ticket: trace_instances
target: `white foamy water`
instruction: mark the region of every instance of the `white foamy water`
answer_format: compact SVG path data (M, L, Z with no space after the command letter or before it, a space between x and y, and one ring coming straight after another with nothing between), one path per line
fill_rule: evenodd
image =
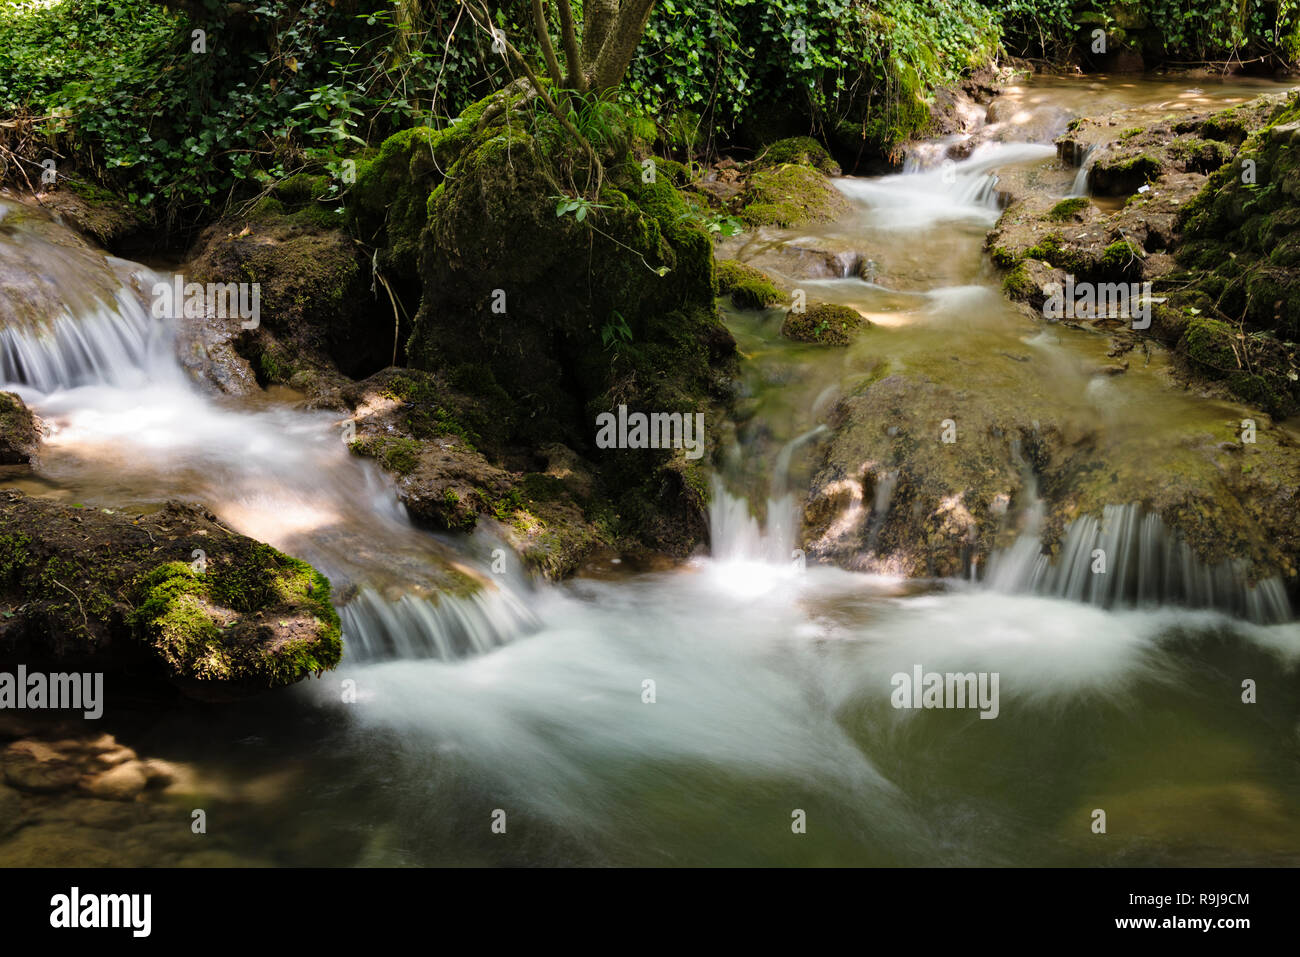
M331 578L341 599L351 584L363 587L356 600L343 609L346 648L350 637L361 655L480 653L516 637L531 627L527 611L505 582L494 579L409 521L389 479L374 465L349 453L338 413L301 411L281 404L216 397L190 380L177 359L173 321L154 318L143 293L164 277L145 268L113 257L102 257L108 268L84 277L53 245L27 236L24 255L49 254L45 285L77 290L41 321L0 329L0 388L16 392L42 419L48 431L41 448L40 474L80 500L116 507L147 506L178 498L208 505L230 527L313 563ZM476 579L480 594L431 602L424 598L450 576L463 591ZM390 638L397 626L402 640Z

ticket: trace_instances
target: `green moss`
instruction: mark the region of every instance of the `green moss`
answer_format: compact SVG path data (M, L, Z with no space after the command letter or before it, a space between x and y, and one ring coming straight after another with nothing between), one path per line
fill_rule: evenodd
M1085 197L1076 197L1063 200L1055 205L1047 214L1047 218L1053 221L1062 222L1074 219L1077 214L1081 213L1090 206L1090 201Z
M789 164L775 168L757 170L750 177L742 197L743 205L739 213L740 218L750 226L774 226L792 228L810 223L833 220L847 208L847 203L822 172L806 166Z
M1141 251L1125 239L1111 244L1104 251L1101 262L1101 269L1104 275L1112 277L1134 278L1141 275L1142 267L1142 258Z
M1226 141L1237 144L1245 140L1250 130L1249 120L1237 108L1230 108L1211 115L1202 125L1201 131L1203 136L1209 139Z
M292 375L292 368L282 363L278 355L279 350L268 349L261 352L257 359L258 365L258 379L264 383L287 383Z
M138 602L132 621L151 640L174 675L197 680L264 682L269 685L282 685L336 666L342 654L339 618L330 602L330 583L315 568L265 545L255 544L232 560L211 561L202 572L183 562L166 562L143 575L136 585ZM252 646L240 636L249 634L249 616L262 612L274 617L287 636L274 646Z
M286 204L297 206L322 199L327 195L330 183L329 177L323 174L310 174L303 172L286 178L276 183L272 190L273 195Z
M1175 140L1169 147L1170 155L1183 161L1185 168L1190 172L1210 173L1216 170L1231 159L1234 153L1234 148L1220 141L1187 138Z
M529 473L524 476L521 484L524 496L534 502L549 502L563 499L568 496L565 483L557 477L541 473Z
M795 164L812 167L828 175L840 175L840 168L824 146L810 136L786 138L773 143L764 149L755 161L755 165L773 167L789 164Z
M1234 346L1237 331L1227 323L1202 316L1194 316L1189 321L1184 334L1184 347L1189 357L1207 368L1222 372L1236 371L1240 366Z
M409 475L418 467L421 448L421 443L414 439L396 436L382 436L359 439L351 443L349 447L354 454L375 459L385 468L402 476Z
M1005 293L1014 300L1025 301L1039 291L1029 276L1025 264L1021 262L1015 265L1003 280L1002 287Z
M20 533L0 535L0 587L7 591L17 585L25 573L30 561L29 552L31 541L29 537Z
M995 246L989 250L991 260L1000 269L1011 269L1021 262L1021 257L1011 251L1003 246Z
M1053 232L1043 237L1038 244L1025 250L1021 258L1039 259L1077 276L1089 275L1092 271L1094 266L1093 261L1081 251L1065 246L1061 234Z
M733 287L730 298L733 304L739 309L760 309L781 303L784 299L782 295L771 283L760 280L743 280Z
M758 309L784 301L782 294L761 271L745 264L732 260L722 260L717 263L715 271L717 292L722 295L729 294L733 304L742 309Z
M424 439L442 436L452 436L460 440L458 444L472 451L481 440L478 430L463 420L462 415L445 404L446 393L429 375L415 370L408 370L390 379L384 392L387 396L408 406L406 424L415 438ZM468 415L481 421L482 411L469 408Z
M414 274L418 266L420 234L427 222L430 194L441 182L461 149L468 141L486 100L466 110L454 126L441 130L421 126L401 131L383 141L376 156L358 167L356 181L349 192L347 204L348 220L361 239L381 248L382 265L399 274Z
M753 267L735 260L719 260L715 265L715 293L719 295L728 295L741 281L753 281L764 282L768 281L766 274Z

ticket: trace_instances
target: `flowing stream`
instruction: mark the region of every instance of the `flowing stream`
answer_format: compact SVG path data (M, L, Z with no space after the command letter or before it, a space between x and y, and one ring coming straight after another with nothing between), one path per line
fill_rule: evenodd
M137 751L183 763L190 775L171 791L179 837L160 838L159 826L94 831L67 820L57 826L104 845L115 863L333 865L640 864L647 865L1300 864L1300 634L1279 584L1245 590L1235 570L1197 567L1156 524L1117 505L1100 523L1071 530L1063 563L1045 565L1034 544L1032 506L1021 543L999 557L983 581L911 582L792 562L801 494L823 414L863 368L859 349L833 353L781 340L779 311L727 315L745 353L749 419L714 488L711 558L655 573L606 572L550 587L489 574L490 540L433 536L410 525L382 473L347 453L335 414L297 410L284 394L215 399L187 380L166 327L149 319L139 293L156 278L142 266L104 257L94 263L23 227L13 206L0 206L0 258L43 269L64 312L0 332L0 378L50 425L38 477L9 484L88 507L127 507L180 498L204 502L229 526L314 562L333 579L344 607L345 660L337 671L275 695L222 708L110 714L100 723ZM1130 106L1137 117L1257 96L1261 84L1187 87L1148 79L1101 83L1047 80L1009 93L1022 108L952 168L921 147L901 175L840 181L854 212L827 228L744 237L738 254L773 270L809 249L836 251L845 274L803 282L819 299L853 304L882 328L895 355L922 365L935 355L1027 355L1043 392L1020 397L1123 431L1226 416L1215 404L1171 394L1146 379L1096 380L1105 339L1027 324L1002 298L980 246L997 217L998 178L1018 170L1063 197L1079 187L1048 145L1072 112ZM925 671L999 674L996 721L972 709L908 710L891 707L892 675ZM1101 538L1150 575L1129 594L1086 594L1074 562ZM472 575L483 587L468 599L438 593L448 574ZM209 833L189 834L190 809L206 809ZM1258 704L1241 703L1242 680L1258 682ZM888 482L862 507L889 508ZM1092 833L1093 810L1107 811L1108 833Z

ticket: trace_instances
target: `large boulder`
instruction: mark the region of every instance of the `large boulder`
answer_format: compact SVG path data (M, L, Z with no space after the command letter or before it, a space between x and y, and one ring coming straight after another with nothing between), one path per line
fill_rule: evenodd
M521 459L541 462L543 448L557 442L593 464L600 492L585 511L606 525L627 530L652 547L676 554L688 554L705 536L703 460L674 449L607 449L597 447L596 417L624 405L631 411L702 414L716 423L727 400L736 347L715 309L712 245L709 232L667 176L654 176L633 157L616 109L608 116L614 132L596 144L600 165L524 90L516 86L470 108L448 130L411 130L392 136L359 174L351 205L354 227L362 240L380 247L375 259L397 291L416 288L419 302L408 347L409 365L437 375L486 413L495 436L484 436L485 464L508 471ZM714 433L705 426L711 452Z
M228 698L288 684L337 665L341 654L339 619L331 604L329 581L307 564L224 528L201 507L172 503L145 515L69 506L6 491L0 499L0 662L56 665L59 671L91 669L166 681L195 698Z
M205 344L232 342L239 354L249 359L261 383L285 383L311 391L320 377L328 377L336 368L345 375L365 376L390 363L398 345L394 306L381 289L374 289L355 242L341 227L341 217L333 212L339 200L328 200L325 178L299 176L286 180L245 215L229 217L209 227L199 238L183 271L186 283L258 283L260 320L255 328L244 329L240 317L231 318L224 329L205 337Z

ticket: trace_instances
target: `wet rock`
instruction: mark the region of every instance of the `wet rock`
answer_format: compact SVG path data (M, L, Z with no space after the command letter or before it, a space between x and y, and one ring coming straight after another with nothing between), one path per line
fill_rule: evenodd
M1059 293L1064 287L1066 276L1065 270L1057 268L1042 260L1027 258L1013 268L1004 279L1003 288L1014 299L1025 303L1041 312L1048 297Z
M199 697L241 695L289 683L338 663L341 645L337 615L329 601L329 583L310 566L225 528L199 506L174 504L138 517L112 510L74 508L11 491L0 493L0 548L6 568L0 596L14 611L0 621L0 657L6 660L49 661L90 670L128 670L140 679L166 680Z
M143 762L143 770L148 787L154 787L165 788L177 782L183 775L183 769L174 763L159 759L149 759Z
M87 777L81 781L81 787L95 797L106 800L123 801L134 800L146 787L148 779L144 765L137 760L127 760L103 772Z
M716 282L718 295L728 295L733 305L741 309L760 309L783 302L785 297L768 276L756 268L737 261L723 259L716 264Z
M32 334L47 334L51 322L68 311L76 315L90 314L99 309L103 302L111 302L121 286L121 281L101 252L59 223L41 206L10 201L0 199L0 239L17 228L22 230L23 242L6 242L0 261L0 286L5 292L0 298L0 328ZM76 274L80 279L76 284L63 283L59 277Z
M95 756L95 760L98 764L108 767L114 767L129 762L137 760L138 756L131 748L120 747L99 753Z
M0 392L0 465L22 464L29 465L33 463L40 443L41 435L38 421L17 395L7 392Z
M782 324L781 334L785 337L796 341L836 346L846 346L862 331L873 325L859 313L846 306L831 304L809 304L807 309L802 311L789 310Z
M224 321L209 319L205 328L190 331L184 354L190 363L226 389L242 390L247 371L228 357L231 350L250 361L260 383L289 384L298 372L318 374L335 366L347 375L366 375L390 362L399 330L394 325L392 307L381 287L372 291L352 240L345 234L325 204L309 198L297 209L273 197L245 216L216 223L201 235L184 270L187 282L259 283L260 291L258 326L246 329L240 316Z
M75 785L80 776L80 771L76 763L60 752L45 744L35 741L23 740L12 744L3 752L4 779L12 788L35 793L53 793L69 789Z
M119 750L119 746L114 736L110 734L104 734L93 740L85 742L83 746L84 750L91 754L98 754Z
M143 224L133 208L126 202L108 191L79 179L61 181L57 190L38 193L38 198L44 207L72 228L108 249L115 249L124 240L141 229Z
M990 410L959 389L924 378L894 374L885 376L841 401L832 415L833 438L827 443L806 504L804 546L809 556L851 569L910 576L963 576L974 557L987 555L999 542L1003 511L994 505L1019 496L1023 481L1013 442L1034 433L1029 418L1009 407ZM941 411L958 408L955 443L943 442Z
M514 547L531 567L552 578L571 573L591 549L612 544L612 540L584 515L583 506L602 492L595 467L563 442L548 442L527 456L508 456L497 423L484 418L473 402L448 389L438 376L413 370L387 370L348 390L356 438L351 451L372 458L395 476L398 496L414 518L438 530L471 531L483 520L493 523L498 534ZM492 464L484 449L496 449L496 458L514 458L514 469ZM461 591L467 584L459 579L442 581L440 585Z

